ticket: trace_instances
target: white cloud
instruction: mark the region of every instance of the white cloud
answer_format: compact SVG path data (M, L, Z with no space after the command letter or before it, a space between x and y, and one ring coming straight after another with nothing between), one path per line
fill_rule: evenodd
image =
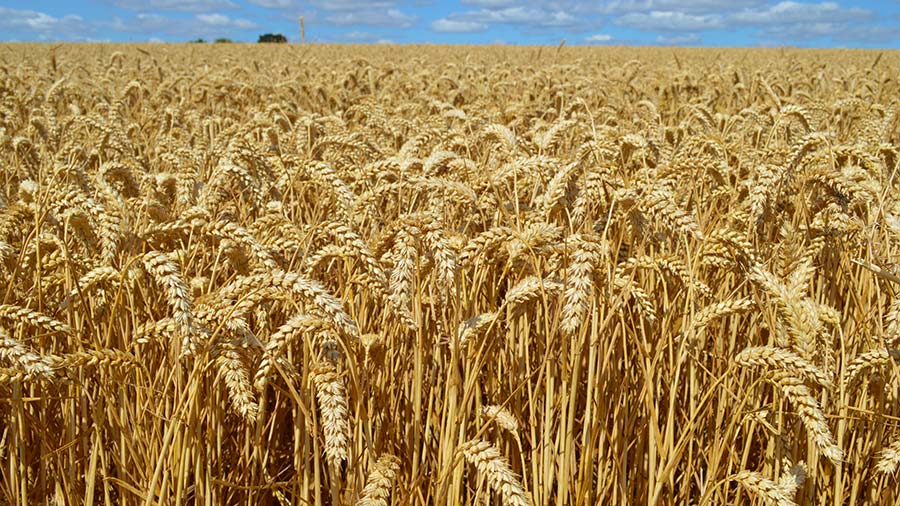
M249 3L255 5L266 8L270 8L285 9L296 6L292 0L248 0Z
M312 0L311 4L324 10L339 11L358 11L362 10L369 11L375 11L385 9L389 9L394 7L394 1L376 1L354 0Z
M415 16L404 12L397 8L395 0L246 0L251 3L265 8L280 9L291 13L291 19L296 19L295 14L303 14L308 26L317 18L328 24L340 26L379 26L399 28L411 28L419 19ZM337 38L347 40L357 40L376 41L375 36L362 39L351 39L344 35ZM297 12L289 12L293 8ZM364 32L357 31L357 35ZM313 6L313 10L308 9Z
M444 19L455 21L475 23L486 25L493 23L512 24L539 27L573 27L579 23L579 19L566 11L560 10L548 10L532 7L517 6L499 9L482 9L453 14Z
M257 24L245 19L233 19L218 13L214 13L212 14L201 14L196 16L196 19L200 22L211 27L222 28L251 29L256 28Z
M437 32L458 33L475 32L483 30L487 28L486 24L474 21L465 21L446 19L439 19L431 23L431 29Z
M662 35L657 36L656 41L657 44L666 45L698 45L701 43L701 39L699 35L694 33L689 34L673 35L670 36Z
M574 24L576 18L564 11L559 10L551 12L517 6L494 11L481 11L479 15L485 17L491 21L500 23L521 24L526 24L542 26L564 26Z
M814 23L805 23L796 25L791 27L790 36L794 39L804 40L836 35L842 33L846 27L838 24L825 22L818 22ZM777 29L771 30L766 29L766 33L771 36L776 36L783 31Z
M238 8L237 4L230 0L112 0L111 3L116 6L121 8L146 12L149 11L174 11L197 12L208 12L217 10Z
M747 9L729 16L729 21L740 24L753 25L769 25L776 24L783 25L795 23L836 23L854 20L872 19L872 12L862 8L844 8L833 2L828 2L813 4L800 3L791 1L783 1L768 8L753 10Z
M895 25L887 26L878 26L853 25L845 27L840 33L835 34L834 39L839 41L848 42L874 44L882 46L892 43L900 39L900 26Z
M366 32L358 31L354 31L346 33L342 36L343 39L351 41L370 41L376 39L378 36L374 34Z
M250 20L240 18L233 21L233 27L244 30L249 30L254 29L258 27L258 25Z
M140 13L127 21L116 16L107 26L112 30L118 32L145 33L172 33L167 30L173 28L172 20L161 15Z
M584 38L585 41L591 43L601 43L610 42L613 38L610 34L594 34Z
M630 27L646 31L659 31L663 32L678 31L698 31L725 28L721 15L691 15L680 12L662 11L652 11L648 13L634 13L625 15L615 20L616 24Z
M531 23L540 26L572 26L577 23L577 18L564 11L557 11L549 13L549 18L537 20L537 23Z
M164 16L157 14L149 14L141 13L136 15L127 21L121 18L117 17L107 24L108 28L116 32L133 33L165 33L172 34L176 24L170 19Z
M396 9L389 9L385 11L353 11L337 12L324 18L330 22L337 25L360 25L389 26L403 28L408 28L414 25L417 18L414 16L406 14Z
M652 11L671 12L678 12L686 14L724 14L742 9L765 8L770 0L585 0L460 0L461 4L492 10L513 7L536 9L547 11L561 10L576 15L600 14L617 15L632 13L648 13Z
M767 0L614 0L604 4L600 10L604 12L621 14L622 13L660 11L668 11L689 14L720 14L724 12L745 8L759 7L767 5Z
M24 40L39 40L43 41L60 40L90 40L89 35L94 32L93 27L80 16L76 15L68 15L60 17L55 17L39 11L11 9L0 6L0 30L6 33L0 38L7 39L15 37Z
M838 42L854 44L883 45L891 44L900 39L900 28L893 26L883 26L863 24L819 22L811 23L796 23L788 25L771 25L764 28L761 33L765 39L775 41L779 44L791 43L797 41L809 41L819 39L827 39Z
M277 9L298 9L311 7L328 11L371 11L394 8L397 6L395 0L378 0L374 1L364 0L247 0L248 3L266 8Z
M874 13L868 10L854 7L845 8L834 2L802 3L791 1L783 1L763 9L745 9L728 16L727 21L732 25L762 28L760 34L764 39L777 41L781 44L819 39L826 39L874 44L891 42L897 39L897 30L867 23L875 18Z
M514 0L462 0L461 3L465 5L469 5L478 7L482 7L492 9L512 6L518 3L522 3Z
M363 31L352 31L339 36L339 38L345 41L356 43L394 44L395 42L391 39L384 38L382 35Z
M230 18L226 16L221 14L216 13L214 14L205 14L196 16L198 20L204 23L215 26L227 26L230 22Z
M199 14L192 18L173 18L157 14L140 13L129 19L115 18L110 22L104 22L97 25L102 29L116 32L141 34L157 37L165 35L182 39L229 37L234 30L248 30L257 28L257 24L245 19L235 19L218 13L206 14Z

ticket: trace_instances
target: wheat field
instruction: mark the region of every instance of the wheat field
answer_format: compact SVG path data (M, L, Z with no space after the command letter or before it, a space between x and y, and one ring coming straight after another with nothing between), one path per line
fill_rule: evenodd
M5 45L0 50L0 504L97 505L458 505L670 505L900 504L900 348L900 191L898 187L900 53L843 50L251 45Z

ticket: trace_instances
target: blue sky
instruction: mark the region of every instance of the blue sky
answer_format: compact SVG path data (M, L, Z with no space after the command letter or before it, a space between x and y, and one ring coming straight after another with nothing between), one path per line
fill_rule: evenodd
M667 0L623 0L601 1L569 0L377 0L371 1L343 0L0 0L0 41L66 41L179 42L191 39L226 37L238 41L255 41L259 33L284 33L291 42L299 40L298 16L304 16L307 42L395 43L558 44L564 37L569 45L592 44L721 46L779 46L900 48L900 0L866 1Z

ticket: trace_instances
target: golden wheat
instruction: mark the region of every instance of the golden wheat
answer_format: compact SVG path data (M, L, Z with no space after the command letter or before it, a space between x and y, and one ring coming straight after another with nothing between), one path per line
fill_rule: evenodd
M897 53L841 50L480 47L385 47L316 45L7 45L0 52L0 504L471 504L896 504L898 386L900 211L900 109Z

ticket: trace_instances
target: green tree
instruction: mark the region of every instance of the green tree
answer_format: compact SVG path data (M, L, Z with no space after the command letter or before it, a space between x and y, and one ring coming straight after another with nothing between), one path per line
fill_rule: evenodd
M276 34L266 33L267 34L260 35L258 41L260 43L286 43L287 39L284 35L280 34Z
M232 39L226 38L218 38L213 42L218 43L232 43L233 41Z

